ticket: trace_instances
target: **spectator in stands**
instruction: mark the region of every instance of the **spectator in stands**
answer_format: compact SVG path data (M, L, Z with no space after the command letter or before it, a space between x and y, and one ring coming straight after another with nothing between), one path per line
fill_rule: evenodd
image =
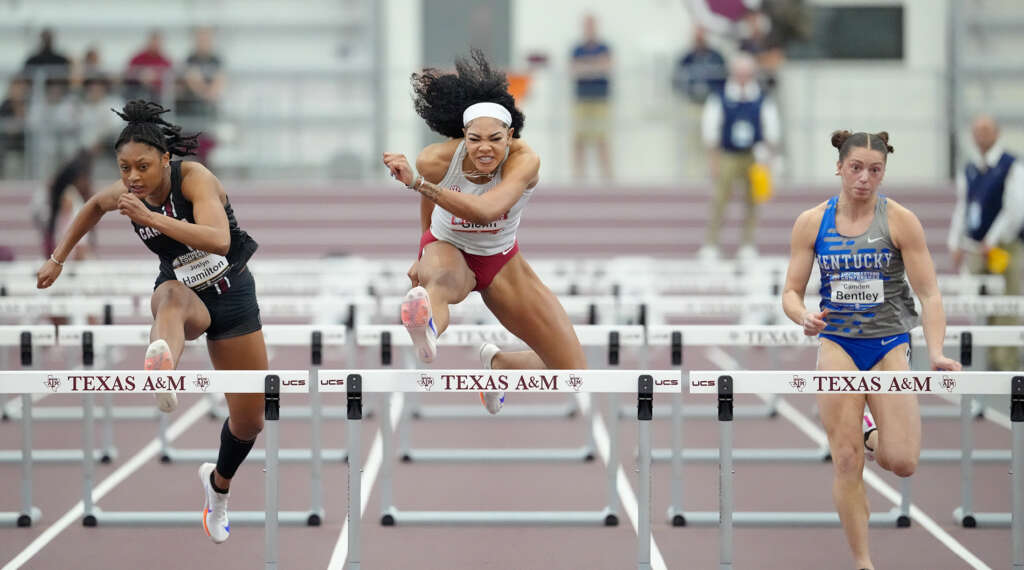
M611 180L613 175L608 133L610 125L610 74L612 67L612 59L610 47L598 37L596 19L591 13L584 17L583 27L584 31L583 42L574 48L572 54L571 72L575 81L574 146L574 173L577 178L583 178L585 171L585 154L588 146L593 145L599 153L599 165L605 180Z
M14 76L8 86L5 99L0 104L0 177L4 178L19 175L24 175L24 165L26 149L26 125L28 114L29 92L29 81L20 76Z
M966 259L968 272L975 274L1002 274L1005 279L1004 295L1021 295L1021 257L1024 252L1021 241L1024 227L1024 168L1015 155L1008 152L1000 141L998 125L992 116L978 116L972 123L972 136L978 151L978 158L967 165L957 178L957 201L951 222L948 243L951 252L954 269L958 270ZM1020 353L1017 347L993 347L988 350L989 368L993 370L1018 370L1020 366ZM1017 325L1015 317L1002 316L988 318L989 325Z
M679 130L685 136L681 156L688 175L697 176L704 168L706 160L701 139L700 117L703 105L709 94L721 92L724 87L727 71L724 57L707 43L705 28L697 27L694 32L693 45L677 62L672 78L673 87L676 93L680 95L682 103L681 107L682 123Z
M122 126L121 121L110 109L122 107L122 101L111 93L111 83L108 78L93 76L83 82L81 100L76 104L74 117L78 127L78 149L71 159L61 165L51 180L47 190L48 209L43 230L43 255L47 256L54 251L56 230L60 219L70 221L79 209L92 195L92 184L94 165L98 159L113 158L113 145ZM87 251L80 244L71 255L77 258L83 257ZM89 248L96 248L96 232L89 232Z
M769 164L772 153L779 143L781 127L778 111L774 102L756 82L757 64L751 56L742 53L733 57L729 63L729 76L721 93L709 96L703 110L702 121L702 137L710 157L709 163L715 187L706 241L698 254L703 261L713 261L719 257L719 234L725 211L735 186L741 185L746 208L744 226L738 258L742 260L753 259L757 254L754 242L757 219L757 205L751 192L749 175L751 167L756 163Z
M186 128L193 124L210 126L216 117L220 100L226 84L221 57L215 52L213 30L208 27L202 27L195 31L193 52L187 58L176 108L181 121ZM196 156L201 163L208 164L208 155L215 145L215 140L207 131L200 135Z
M124 75L125 99L132 99L140 98L160 102L162 98L165 77L172 68L171 60L164 54L162 44L162 33L158 30L152 30L149 35L145 47L131 58Z
M69 84L71 68L71 62L69 58L58 52L54 46L54 34L52 29L46 27L40 31L40 48L28 57L24 63L23 70L24 75L31 81L35 80L35 75L40 71L46 74L46 88L63 92L59 94L54 94L54 98L58 98L66 93Z

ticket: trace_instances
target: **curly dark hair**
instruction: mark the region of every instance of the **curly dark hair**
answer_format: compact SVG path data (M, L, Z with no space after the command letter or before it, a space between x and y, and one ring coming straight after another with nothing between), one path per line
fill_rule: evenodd
M170 123L164 120L161 115L170 111L159 104L139 99L127 102L121 111L110 109L129 124L122 130L115 144L115 151L120 149L123 145L129 142L140 142L145 143L163 152L178 156L186 156L191 155L198 145L198 134L187 136L181 135L181 127Z
M504 73L494 70L481 51L474 48L468 58L458 57L455 62L456 73L446 73L434 68L428 68L419 73L412 74L411 81L413 87L415 110L435 133L452 138L464 137L462 119L464 110L474 103L491 102L501 105L510 112L512 118L513 138L521 137L525 116L515 106L515 100L508 90L508 80Z

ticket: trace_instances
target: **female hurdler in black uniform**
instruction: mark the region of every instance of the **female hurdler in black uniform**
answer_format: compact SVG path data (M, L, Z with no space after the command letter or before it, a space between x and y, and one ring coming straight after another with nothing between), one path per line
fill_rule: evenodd
M160 271L150 303L154 319L145 360L145 369L174 369L187 339L192 340L206 332L208 352L215 370L266 370L268 363L253 279L245 264L258 246L250 236L238 227L229 200L218 179L203 164L170 160L172 155L187 156L196 146L196 136L182 136L180 128L160 118L167 110L157 104L138 100L127 103L120 115L127 123L115 145L121 179L89 199L37 275L39 289L54 284L70 251L106 212L117 210L131 220L132 227L149 249L160 257ZM263 425L263 394L226 394L230 415L223 425L217 464L204 463L198 471L207 497L202 518L204 530L216 544L226 541L230 533L226 505L230 481L250 450ZM157 394L159 409L169 413L178 405L175 393Z

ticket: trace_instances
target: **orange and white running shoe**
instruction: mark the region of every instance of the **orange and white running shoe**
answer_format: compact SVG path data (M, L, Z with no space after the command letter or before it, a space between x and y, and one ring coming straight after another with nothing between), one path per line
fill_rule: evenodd
M174 367L172 354L168 344L162 339L157 339L150 344L146 351L144 365L144 370L172 370ZM159 392L155 394L157 401L158 407L162 412L169 413L173 412L176 408L178 404L177 395L173 392Z
M408 331L416 349L416 353L421 361L425 363L430 363L436 358L437 352L436 344L437 334L432 317L432 312L428 294L425 288L420 285L410 290L406 295L401 305L401 321Z
M215 468L215 463L204 463L199 467L198 474L203 486L205 499L203 514L203 526L204 530L214 543L219 544L225 542L230 536L230 527L227 510L229 493L217 493L213 488L211 476Z

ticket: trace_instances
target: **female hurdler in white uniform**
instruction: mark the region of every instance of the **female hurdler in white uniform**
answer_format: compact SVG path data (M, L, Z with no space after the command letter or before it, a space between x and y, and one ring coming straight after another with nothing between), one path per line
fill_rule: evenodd
M520 369L585 369L585 356L567 314L554 294L540 280L519 252L515 234L523 211L538 182L539 156L520 139L524 116L515 106L505 75L492 69L479 50L472 53L470 60L458 59L454 75L431 69L413 75L416 110L430 128L450 140L426 146L419 154L414 171L403 154L384 153L383 160L393 176L421 196L421 225L420 256L408 272L413 286L402 303L401 316L423 362L430 362L436 357L436 338L449 326L449 305L461 302L472 291L479 291L487 307L510 332L522 340L533 350L520 352L499 352L495 345L484 344L480 351L482 364L489 368ZM497 414L504 402L504 392L485 392L480 395L489 412Z

